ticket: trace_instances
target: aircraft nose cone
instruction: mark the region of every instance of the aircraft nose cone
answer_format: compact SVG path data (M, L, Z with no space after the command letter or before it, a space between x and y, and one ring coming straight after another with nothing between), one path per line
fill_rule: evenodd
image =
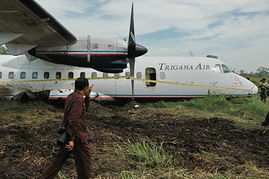
M257 94L258 92L258 88L255 84L252 90L252 94Z
M147 53L148 52L147 48L146 48L143 46L139 44L136 44L135 55L135 57L141 56Z

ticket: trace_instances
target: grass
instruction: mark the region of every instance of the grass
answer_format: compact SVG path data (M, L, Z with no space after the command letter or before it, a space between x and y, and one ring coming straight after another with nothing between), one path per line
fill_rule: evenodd
M119 144L105 144L112 147L110 151L115 153L109 153L96 156L94 162L95 168L111 168L116 165L120 165L120 172L115 172L111 169L110 172L103 172L99 177L112 178L134 179L141 178L158 178L162 179L177 178L214 178L218 179L225 178L244 178L248 176L255 178L265 178L269 176L268 171L264 168L260 168L254 162L246 161L239 165L234 165L227 156L225 157L213 151L203 151L195 154L195 157L213 168L207 169L197 169L189 170L187 166L184 166L184 161L177 161L177 165L174 160L181 160L170 153L166 151L162 143L157 143L146 138L135 142L127 141ZM179 120L185 117L221 117L231 119L236 121L236 125L242 124L246 127L252 128L260 126L260 122L264 120L266 114L269 110L268 102L265 104L261 102L258 96L247 98L239 98L227 99L223 96L207 96L209 97L194 99L189 101L169 102L162 101L154 103L141 103L139 109L130 108L126 108L127 113L126 119L136 118L145 112L142 116L146 118L147 115L164 115L170 117L174 117ZM54 111L52 107L42 103L30 103L24 104L8 101L0 101L1 106L0 110L1 118L6 120L1 121L2 128L8 125L20 124L34 126L37 124L45 123L49 120L59 120L62 111ZM93 103L88 115L104 117L115 115L120 115L125 109L113 111L116 107L106 107ZM61 172L58 177L62 179L68 178L68 172ZM218 166L223 166L230 169L224 172L218 171ZM0 145L0 155L2 150ZM135 113L136 109L139 113ZM96 124L100 124L99 120ZM126 112L121 115L126 115Z
M55 121L55 120L59 120L60 115L61 117L61 112L57 113L53 106L48 106L47 104L40 102L35 102L23 103L12 101L0 101L1 108L0 109L1 118L6 119L8 120L3 124L6 126L11 126L14 124L28 125L31 124L40 124L44 123L48 120Z
M268 105L264 104L261 100L256 97L251 97L253 98L249 98L247 102L243 103L242 103L238 105L233 109L232 108L231 114L235 115L237 114L241 114L242 117L246 116L248 113L248 117L262 117L266 115L268 111Z
M138 179L142 177L143 175L143 173L132 171L122 171L119 175L120 178L123 179Z
M203 110L212 111L212 112L217 111L227 111L225 110L229 109L230 105L226 98L223 95L217 96L210 95L203 98L200 98L188 101L183 102L183 106L184 105L188 107L191 107Z
M137 163L139 168L147 167L148 168L160 168L169 166L173 157L171 155L167 154L163 148L163 144L162 143L158 145L152 142L146 142L144 139L140 142L132 143L129 141L123 145L117 145L118 151L118 152L121 156L123 153L125 158L129 158Z
M150 110L156 111L161 109L165 111L173 111L174 113L178 113L186 117L219 117L232 119L238 122L246 123L246 121L252 121L249 123L251 126L259 124L264 120L266 115L269 111L269 102L265 103L261 102L260 98L257 96L246 98L237 98L227 99L225 96L221 95L219 96L207 96L203 98L199 98L186 101L172 102L166 102L162 101L154 103L145 104L144 107Z
M124 160L130 163L134 166L132 169L123 171L115 177L118 178L126 179L155 178L182 178L184 174L180 173L179 175L176 171L179 171L174 168L173 164L175 157L167 152L163 147L163 143L158 144L147 139L132 143L129 141L123 144L115 146L120 160ZM180 172L184 170L179 169Z
M68 179L68 177L60 171L58 174L59 179Z

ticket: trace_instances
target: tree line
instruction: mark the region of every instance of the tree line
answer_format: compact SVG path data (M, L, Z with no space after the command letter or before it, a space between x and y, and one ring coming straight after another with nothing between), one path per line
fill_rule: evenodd
M247 73L246 71L242 70L240 70L240 75L250 75L260 77L269 77L269 68L267 67L260 67L254 72Z

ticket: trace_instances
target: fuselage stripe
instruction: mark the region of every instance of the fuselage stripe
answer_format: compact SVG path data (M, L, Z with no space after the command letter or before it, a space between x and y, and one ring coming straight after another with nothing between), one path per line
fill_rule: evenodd
M144 79L136 78L129 76L119 76L117 77L113 76L115 77L102 77L92 78L88 78L88 80L106 79L120 79L124 78L125 79L129 79L137 81L148 82L164 84L174 85L187 86L196 87L209 88L218 89L235 90L250 91L250 89L238 88L223 87L219 86L214 86L198 84L193 84L174 82L164 81L148 80ZM57 81L68 81L72 80L73 81L75 79L45 79L43 80L30 80L6 81L1 81L0 79L0 84L3 83L14 83L31 82L40 82Z
M128 53L128 51L35 51L38 53L89 53L87 52L96 53Z
M134 95L135 98L189 98L200 97L209 96L207 95ZM97 99L100 98L102 99L105 98L131 98L134 96L130 95L101 95L97 97L93 95L93 96L90 97ZM50 95L49 98L51 99L64 98L65 98L69 95ZM252 95L242 94L230 94L227 96L250 96Z
M58 55L75 56L84 56L88 55L97 56L124 56L128 55L128 51L98 51L95 50L91 51L36 51L37 55Z
M66 53L68 54L60 53L41 53L37 55L60 55L75 56L85 56L89 55L94 56L125 56L128 55L123 53L119 54L121 53L115 54L101 54L85 53L86 54L78 53Z

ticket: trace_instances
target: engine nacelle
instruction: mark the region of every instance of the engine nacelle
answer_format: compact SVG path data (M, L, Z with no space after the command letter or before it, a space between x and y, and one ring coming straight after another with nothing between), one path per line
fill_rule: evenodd
M96 69L102 69L106 72L111 71L123 71L123 69L127 67L127 58L128 54L127 49L127 45L126 41L119 39L92 38L89 36L86 38L81 38L76 44L63 46L35 48L29 51L29 54L39 58L53 63L69 65L81 67L88 67ZM111 70L105 70L109 68Z
M29 54L44 60L54 63L76 66L81 67L88 67L96 69L104 72L117 73L122 72L127 66L127 60L128 56L127 43L126 41L121 39L99 38L91 38L89 35L87 38L83 38L79 39L77 43L71 45L52 47L38 47L33 49L29 51ZM137 44L136 47L135 56L139 56L144 55L147 51L147 49L141 45Z

